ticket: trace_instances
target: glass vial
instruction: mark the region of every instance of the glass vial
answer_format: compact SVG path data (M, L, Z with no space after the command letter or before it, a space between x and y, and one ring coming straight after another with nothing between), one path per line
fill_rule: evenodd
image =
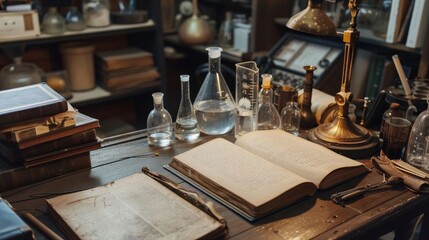
M296 102L287 102L281 112L281 120L283 128L283 130L288 132L294 135L299 135L299 129L300 125L301 113L300 109L298 107L298 103Z
M175 125L175 137L180 140L187 141L192 141L196 140L200 136L200 132L190 98L189 91L189 75L180 75L181 87L181 99Z
M429 154L427 151L429 151L427 143L428 138L429 134L429 104L428 109L419 114L416 119L413 126L409 137L407 149L407 153L406 158L409 163L418 167L422 167L428 170L429 166L428 159L423 159L424 157L428 158L427 154Z
M222 22L219 30L218 39L221 46L227 48L231 48L233 43L233 38L232 40L233 33L232 14L232 13L227 11L226 13L225 11L225 20Z
M304 82L304 89L303 98L301 106L301 118L300 125L302 128L306 128L306 129L314 127L316 124L316 119L311 109L311 105L313 84L313 76L314 72L317 68L314 66L304 66L304 70L306 71L306 76Z
M280 116L278 112L273 103L273 91L271 86L272 76L271 74L262 74L262 88L259 93L258 118L257 128L258 130L281 129L281 121Z
M55 7L50 7L47 12L44 16L43 19L42 28L44 33L49 34L63 34L65 31L65 21L63 17L60 13L57 12L57 8Z
M259 75L259 70L255 61L249 61L248 62L236 63L236 93L235 98L237 102L236 120L235 127L235 137L237 138L241 136L246 133L256 130L257 123L258 109Z
M149 114L147 120L147 129L148 141L149 145L154 146L162 147L169 146L172 140L172 135L173 131L172 126L172 120L171 116L168 111L164 109L163 102L163 98L164 94L160 92L157 92L152 94L154 104L154 108Z
M227 133L235 126L235 104L233 98L221 72L221 54L222 48L218 47L207 47L209 59L208 72L194 102L194 108L199 127L201 132L211 135L218 135Z

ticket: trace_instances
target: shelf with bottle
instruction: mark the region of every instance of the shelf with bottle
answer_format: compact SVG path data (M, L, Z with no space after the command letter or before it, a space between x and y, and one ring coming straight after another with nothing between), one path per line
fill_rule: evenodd
M82 40L96 37L100 37L116 35L121 34L129 34L137 32L148 31L155 29L155 23L153 20L149 20L145 23L131 24L112 24L107 27L97 28L87 28L81 31L66 31L64 34L58 35L45 34L43 33L38 36L34 37L15 38L9 39L1 39L0 42L3 48L12 45L17 45L21 43L25 43L25 45L29 45L56 42L60 40Z

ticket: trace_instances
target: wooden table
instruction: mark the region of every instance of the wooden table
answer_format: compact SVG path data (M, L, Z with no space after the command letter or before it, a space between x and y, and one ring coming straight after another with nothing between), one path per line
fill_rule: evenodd
M333 203L330 199L330 194L356 186L380 181L382 177L375 170L367 175L351 181L324 192L318 192L315 196L299 202L276 213L252 223L244 219L221 204L213 200L219 213L227 219L229 230L227 238L238 239L327 239L331 238L364 239L375 238L391 231L398 227L408 226L410 221L429 210L429 195L422 195L413 193L401 186L367 195L343 207ZM196 143L192 144L176 142L171 146L166 148L156 148L148 147L144 131L136 132L106 139L102 148L91 153L92 168L84 170L2 193L2 197L10 201L17 210L26 210L31 212L40 220L57 232L61 234L46 212L45 199L59 194L96 187L140 171L143 166L147 166L152 170L162 174L181 184L200 193L207 201L211 199L166 170L162 166L170 162L173 156L212 138L207 136L203 137ZM231 141L235 140L231 134L223 136ZM46 238L36 230L38 240ZM369 160L362 161L371 167ZM428 237L423 233L422 238ZM409 230L409 226L404 229Z

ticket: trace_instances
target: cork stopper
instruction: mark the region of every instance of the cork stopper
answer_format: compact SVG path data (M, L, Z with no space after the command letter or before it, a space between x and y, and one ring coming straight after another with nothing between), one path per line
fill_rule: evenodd
M270 74L263 74L261 75L262 79L262 87L265 88L271 88L272 75Z
M399 107L400 105L400 104L396 102L392 102L390 106L390 108L394 108L395 109Z

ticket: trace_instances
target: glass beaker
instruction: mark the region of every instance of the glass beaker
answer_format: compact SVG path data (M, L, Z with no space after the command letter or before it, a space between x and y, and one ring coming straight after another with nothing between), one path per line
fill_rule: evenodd
M408 140L407 151L407 161L411 164L418 167L426 167L422 165L423 157L426 153L426 148L429 148L426 145L426 140L429 135L429 104L428 109L420 113L416 119L413 126ZM428 164L426 161L426 165Z
M235 128L235 137L237 138L242 135L248 132L254 131L256 129L258 112L259 73L259 69L254 61L249 61L236 64L236 93L235 98L237 102Z
M235 126L235 103L233 98L221 72L221 54L222 48L218 47L210 47L205 50L208 50L209 62L209 70L194 102L194 108L199 127L201 132L211 135L218 135L227 133Z
M197 122L192 104L190 99L189 92L189 75L180 75L181 85L181 98L178 113L176 118L175 129L175 137L180 140L187 141L193 141L197 139L200 135L200 131Z

